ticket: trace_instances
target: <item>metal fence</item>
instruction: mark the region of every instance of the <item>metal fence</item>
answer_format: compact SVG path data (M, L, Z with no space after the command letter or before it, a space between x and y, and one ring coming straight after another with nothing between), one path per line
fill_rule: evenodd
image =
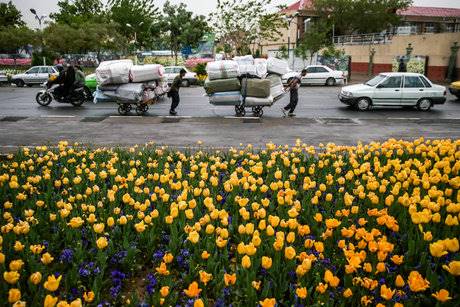
M344 45L356 45L379 44L383 44L390 43L394 34L371 33L369 34L350 35L336 36L334 38L334 43Z

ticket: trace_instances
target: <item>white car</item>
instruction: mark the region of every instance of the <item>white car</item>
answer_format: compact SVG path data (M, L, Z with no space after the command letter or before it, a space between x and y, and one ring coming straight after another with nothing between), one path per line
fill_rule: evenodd
M187 73L186 74L183 79L183 84L181 85L185 87L189 87L189 86L197 83L197 74L190 71L186 68L182 66L167 66L169 67L165 67L165 76L164 78L169 85L171 84L176 76L179 75L181 69L185 69Z
M11 79L14 84L18 87L23 87L24 85L31 86L34 84L41 84L47 81L51 74L55 75L59 74L56 68L52 66L34 66L28 70L24 73L14 75Z
M343 87L339 95L339 99L342 103L353 106L362 111L368 110L372 106L389 106L416 107L422 111L429 111L434 104L444 104L447 98L447 92L446 87L434 84L423 75L416 73L398 73L382 73L363 84L347 86Z
M313 65L306 67L307 74L301 80L302 85L324 85L333 86L337 84L344 84L347 77L347 73L342 71L337 71L323 65ZM287 84L292 78L296 76L300 76L300 73L296 72L290 72L282 76L282 80L284 84Z

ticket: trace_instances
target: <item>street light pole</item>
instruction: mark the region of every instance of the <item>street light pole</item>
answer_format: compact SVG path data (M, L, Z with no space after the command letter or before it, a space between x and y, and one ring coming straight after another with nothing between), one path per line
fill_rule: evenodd
M299 15L298 12L297 12L292 15L293 16L287 17L286 15L286 19L288 23L288 46L287 50L288 54L288 62L289 64L290 56L291 38L291 31L290 27L293 20ZM293 58L293 63L294 61L294 56ZM294 67L294 62L293 65Z
M48 16L45 15L39 16L34 8L31 8L30 11L35 17L35 19L37 19L39 24L39 28L41 32L42 30L42 24L43 20ZM44 55L43 58L43 65L46 66L46 59ZM44 46L43 37L42 39L42 52Z

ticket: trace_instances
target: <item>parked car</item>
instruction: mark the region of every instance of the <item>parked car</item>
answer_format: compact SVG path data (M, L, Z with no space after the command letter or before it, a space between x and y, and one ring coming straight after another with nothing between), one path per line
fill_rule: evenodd
M440 104L444 104L447 99L446 87L434 84L423 75L416 73L382 73L363 84L347 86L343 87L338 97L342 103L353 106L362 111L368 110L372 106L389 106L416 107L422 111L427 111L431 109L433 105Z
M185 69L187 72L184 78L183 82L183 86L185 87L189 87L189 86L197 83L197 74L190 71L185 67L181 66L167 66L169 67L165 67L165 76L164 78L168 84L169 85L173 82L174 78L179 74L181 69Z
M450 84L449 90L451 94L456 96L459 100L460 98L460 81L457 81Z
M7 83L8 81L8 77L6 73L2 71L0 71L0 84Z
M334 70L326 66L322 65L313 65L306 67L307 72L306 76L301 79L303 85L323 85L334 86L337 84L344 84L347 77L347 72L339 71ZM289 83L292 78L301 74L293 71L283 75L282 80L284 84Z
M24 73L17 74L12 76L12 83L19 87L23 87L24 85L31 86L34 84L41 84L45 82L49 79L50 75L57 75L59 74L57 70L54 66L34 66L28 70Z

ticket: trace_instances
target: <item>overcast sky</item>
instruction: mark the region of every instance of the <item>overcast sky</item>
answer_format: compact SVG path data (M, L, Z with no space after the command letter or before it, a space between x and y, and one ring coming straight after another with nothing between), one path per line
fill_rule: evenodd
M31 26L37 26L29 10L32 7L36 9L39 15L47 15L57 10L57 4L58 0L12 0L13 3L22 11L24 20ZM218 0L171 0L172 3L178 3L183 2L193 11L197 14L201 14L206 15L214 9ZM443 7L460 8L460 0L414 0L414 5L423 6L434 6ZM273 0L274 5L284 4L289 5L295 2L295 0L290 1L288 0ZM156 4L161 7L166 0L155 0ZM0 2L9 2L6 0L0 0Z

